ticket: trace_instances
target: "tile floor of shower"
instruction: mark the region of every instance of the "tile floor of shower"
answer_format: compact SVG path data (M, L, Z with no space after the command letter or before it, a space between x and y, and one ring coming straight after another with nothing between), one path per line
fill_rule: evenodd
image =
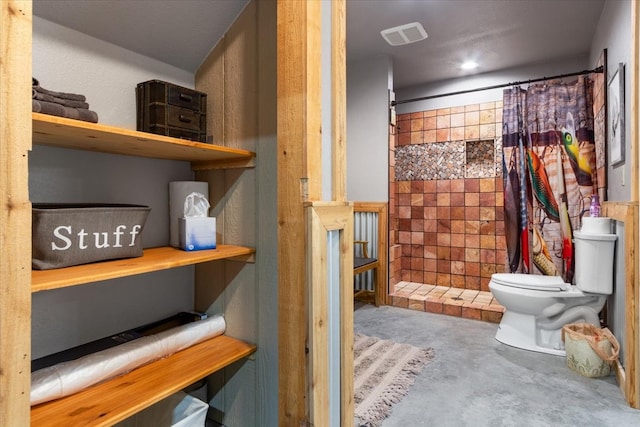
M500 322L505 309L493 297L492 292L433 285L404 281L399 281L393 288L390 296L391 305L414 310L447 315L496 323Z

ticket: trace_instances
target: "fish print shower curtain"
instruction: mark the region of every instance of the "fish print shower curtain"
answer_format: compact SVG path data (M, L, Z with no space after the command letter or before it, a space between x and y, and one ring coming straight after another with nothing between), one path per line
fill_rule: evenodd
M510 272L514 272L562 276L567 283L572 282L574 269L573 230L580 228L582 215L588 213L592 195L597 193L596 157L593 114L592 81L586 76L582 76L574 83L564 83L557 81L529 86L526 90L519 87L505 88L503 98L503 152L505 231Z

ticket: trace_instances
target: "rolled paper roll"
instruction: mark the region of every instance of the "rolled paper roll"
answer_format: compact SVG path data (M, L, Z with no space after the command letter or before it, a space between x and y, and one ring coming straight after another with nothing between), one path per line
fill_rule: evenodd
M140 338L130 342L82 357L72 361L60 363L37 371L32 374L30 401L33 405L71 395L91 386L132 370L147 363L157 360L224 333L226 326L224 318L219 314L202 320L177 327L152 335Z

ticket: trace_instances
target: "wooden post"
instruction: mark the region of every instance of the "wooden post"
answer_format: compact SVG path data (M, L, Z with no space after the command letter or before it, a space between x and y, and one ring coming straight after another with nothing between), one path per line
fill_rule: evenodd
M332 44L331 48L332 54L332 120L333 162L332 167L333 201L346 201L346 172L347 168L346 127L346 13L346 1L334 1L332 5Z
M327 203L332 216L345 207L346 183L346 103L345 18L346 8L344 0L331 1L331 62L332 88L331 92L332 126L324 131L332 134L332 201L322 202L322 38L322 2L318 0L303 1L291 0L277 0L277 83L278 117L277 121L278 183L279 365L279 425L294 426L309 424L323 425L328 396L321 368L326 361L320 356L311 359L307 353L312 342L315 349L324 348L323 329L314 327L319 313L308 305L312 294L321 303L320 272L315 264L320 259L305 256L309 252L326 251L326 242L317 236L322 231L312 219L316 211L304 207ZM352 347L347 344L342 347L341 365L342 377L341 404L343 425L350 425L352 418ZM352 266L347 272L341 270L341 290L351 295L341 295L341 333L347 340L352 334L352 308L346 314L347 307L352 307ZM352 264L352 228L348 224L341 229L341 269ZM314 235L320 246L309 247L309 243ZM345 221L352 223L352 215Z
M3 125L0 129L0 196L2 203L0 210L0 319L0 426L28 426L30 417L31 301L31 240L24 230L31 230L31 208L28 192L28 152L31 148L31 100L32 50L31 44L32 34L32 5L30 1L2 0L0 15L0 109Z
M631 86L630 112L631 122L630 148L631 174L631 201L640 201L639 171L640 159L640 53L640 2L634 0L631 4L631 50L632 48L630 65L627 69L630 74Z
M306 284L307 261L305 255L307 248L304 202L320 194L318 170L313 169L314 165L320 168L321 160L319 152L321 144L320 111L320 5L314 1L277 0L277 85L278 115L277 119L278 251L278 294L279 332L278 337L279 367L279 426L298 426L308 423L309 399L307 392L307 341L308 319Z

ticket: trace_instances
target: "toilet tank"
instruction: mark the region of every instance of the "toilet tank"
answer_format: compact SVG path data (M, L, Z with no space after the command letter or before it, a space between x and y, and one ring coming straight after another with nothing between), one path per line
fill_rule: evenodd
M609 295L613 293L614 257L615 242L618 237L614 234L597 234L574 231L575 255L575 282L577 287L584 292Z

